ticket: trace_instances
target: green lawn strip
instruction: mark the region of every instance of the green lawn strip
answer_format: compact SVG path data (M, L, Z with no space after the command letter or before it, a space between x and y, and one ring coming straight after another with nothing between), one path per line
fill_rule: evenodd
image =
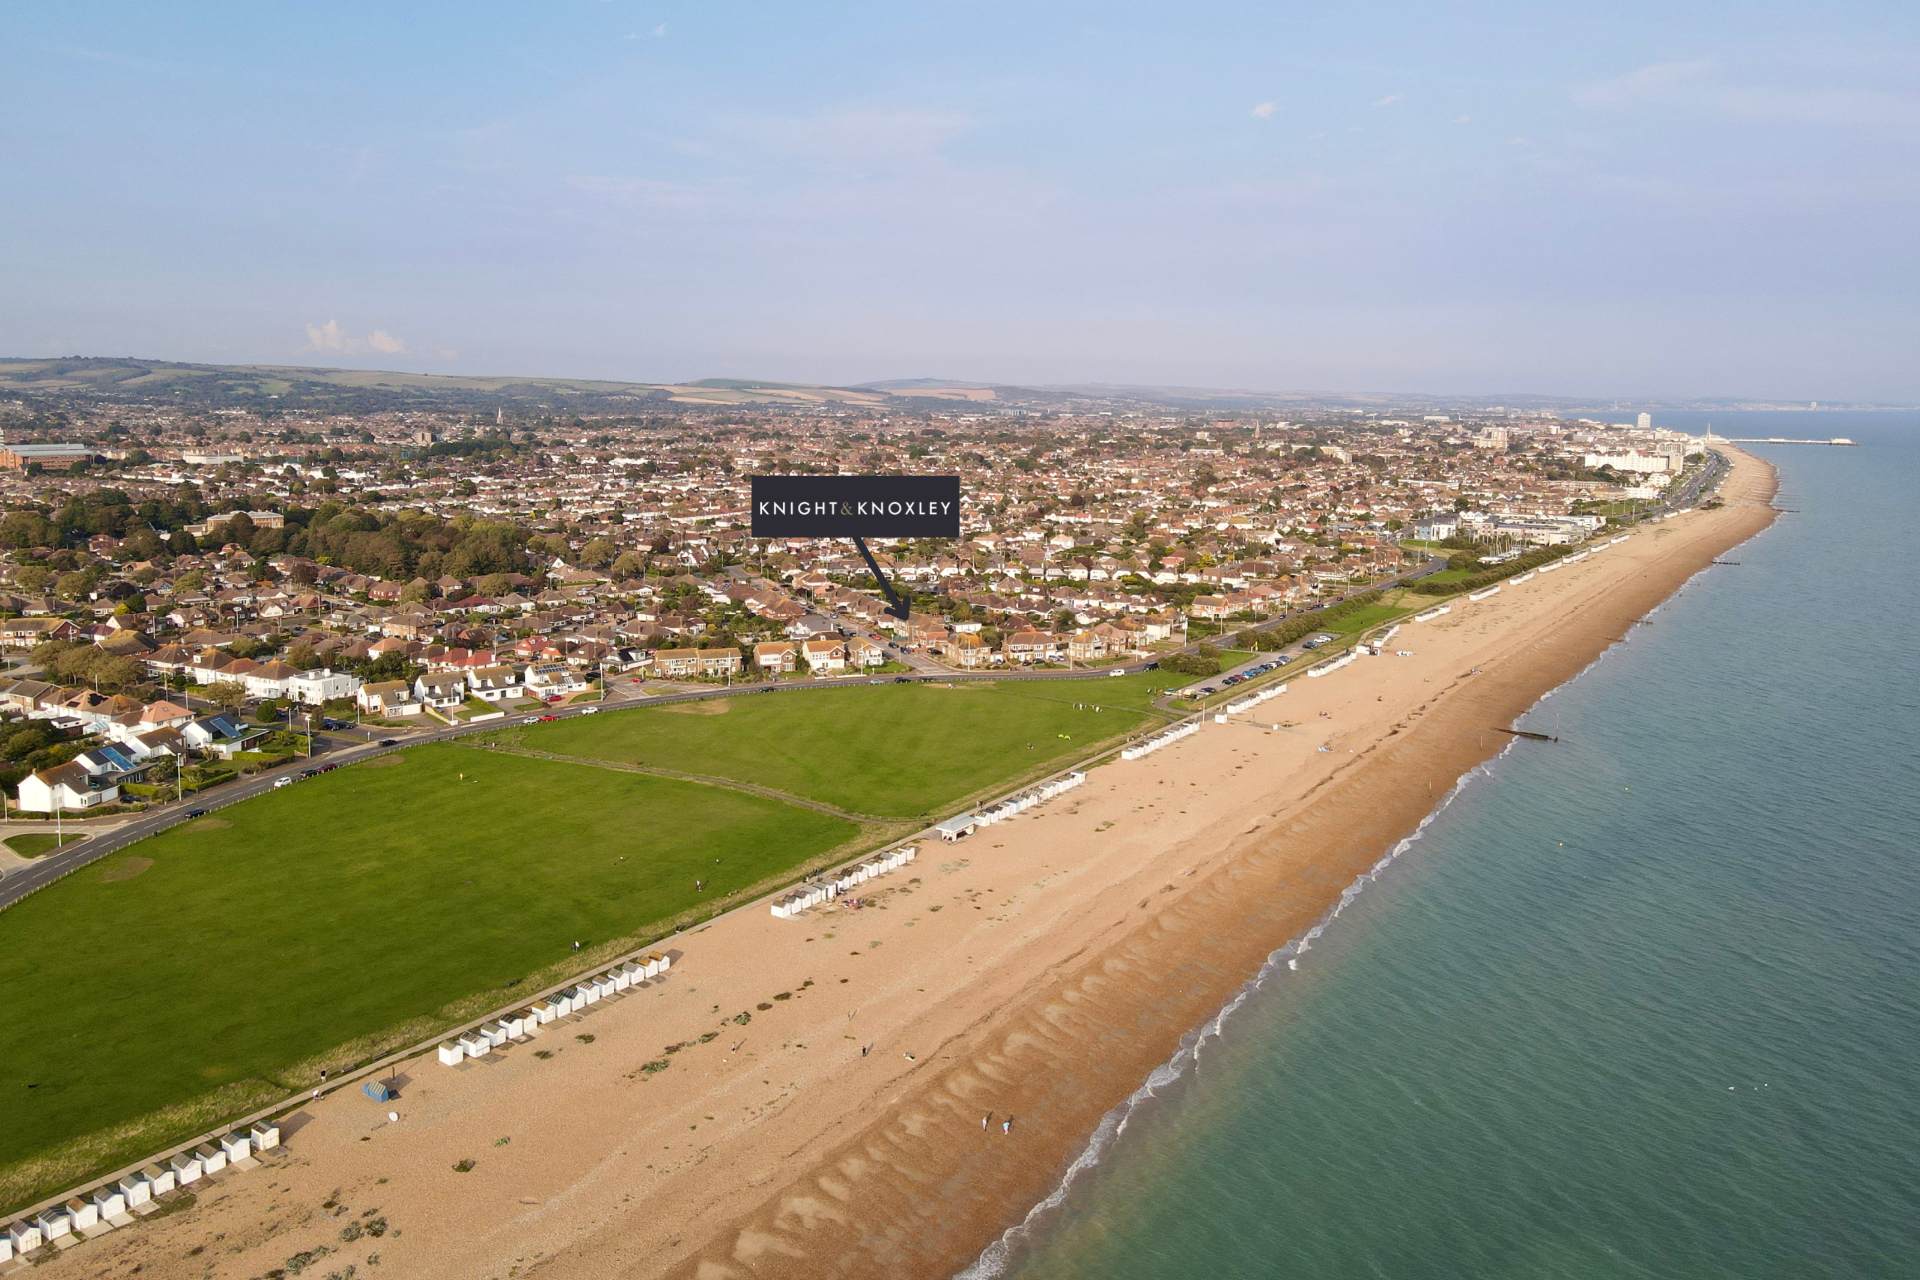
M10 836L5 839L7 846L22 857L36 857L59 848L72 845L86 836L70 833L61 844L56 833L42 833L36 832Z
M1130 732L1157 716L1149 704L1150 692L1171 682L1160 672L1056 682L1022 681L853 685L826 692L781 692L665 707L609 708L599 715L503 731L500 740L516 746L746 781L855 812L906 818L926 815L1021 776L1076 758L1095 742Z
M0 1063L0 1203L12 1207L201 1131L211 1122L312 1084L320 1066L348 1067L509 1002L509 983L581 963L572 943L608 944L765 882L862 839L856 824L723 788L432 744L306 780L133 845L11 907L0 919L0 989L42 993Z

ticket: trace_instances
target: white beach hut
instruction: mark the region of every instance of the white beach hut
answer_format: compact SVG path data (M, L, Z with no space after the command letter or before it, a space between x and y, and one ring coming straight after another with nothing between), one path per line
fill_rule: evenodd
M466 1059L465 1049L455 1041L442 1041L438 1048L438 1058L442 1065L456 1066Z
M73 1231L71 1216L60 1207L56 1206L40 1212L33 1221L39 1228L44 1243L54 1243L67 1236L71 1235Z
M97 1188L91 1197L100 1219L103 1221L125 1213L128 1208L128 1201L125 1193L116 1186L110 1185Z
M0 1263L11 1262L15 1255L15 1245L10 1233L0 1233Z
M219 1144L229 1163L252 1157L252 1145L248 1135L237 1130L224 1135L219 1140Z
M39 1247L44 1243L44 1233L36 1221L24 1219L10 1224L6 1234L15 1254L23 1254Z
M134 1173L121 1178L117 1185L123 1195L127 1209L136 1209L152 1199L152 1183L144 1174Z
M194 1151L201 1161L203 1173L210 1175L222 1171L227 1167L228 1159L224 1151L212 1145L204 1144Z
M183 1187L199 1180L204 1171L201 1160L192 1152L182 1152L172 1157L167 1164L174 1174L176 1185Z
M90 1201L76 1196L65 1201L61 1208L70 1216L74 1231L84 1231L97 1225L100 1217L98 1206Z
M500 1023L510 1040L516 1040L522 1038L526 1033L526 1024L524 1016L519 1013L514 1013L501 1018Z
M252 1124L249 1133L255 1152L261 1152L280 1146L280 1131L277 1125L269 1121L263 1121Z
M170 1165L155 1163L142 1168L141 1173L148 1181L152 1197L159 1197L175 1190L178 1184L177 1175Z
M645 967L633 960L627 960L622 966L622 971L627 974L631 985L636 985L644 982L646 975Z
M671 955L656 953L650 953L648 958L650 962L658 960L658 973L664 974L671 969L673 963Z
M468 1058L475 1059L483 1057L488 1053L491 1047L490 1042L483 1037L471 1033L467 1033L460 1036L457 1042L462 1048Z
M561 1010L553 998L535 1001L531 1008L542 1025L552 1021L561 1014Z

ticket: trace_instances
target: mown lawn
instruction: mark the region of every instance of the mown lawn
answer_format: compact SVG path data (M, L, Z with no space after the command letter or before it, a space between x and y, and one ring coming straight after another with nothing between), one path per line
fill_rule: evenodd
M507 1003L510 983L570 957L574 945L616 939L779 872L855 837L858 827L828 815L712 786L441 745L420 747L294 784L122 850L0 913L0 989L11 994L13 1016L0 1068L0 1167L240 1081L301 1089L314 1081L285 1078L288 1066L488 990ZM144 1134L132 1160L181 1135Z
M662 707L607 710L598 715L504 731L503 739L533 749L743 780L830 804L849 812L892 817L921 817L983 788L1147 723L1153 692L1183 682L1155 670L1138 675L1052 682L854 685L819 691L776 692Z

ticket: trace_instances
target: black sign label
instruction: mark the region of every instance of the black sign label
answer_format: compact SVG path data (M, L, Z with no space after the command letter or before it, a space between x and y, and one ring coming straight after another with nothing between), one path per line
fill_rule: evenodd
M751 530L754 537L867 537L952 538L960 537L960 478L956 476L755 476L751 478L752 506Z

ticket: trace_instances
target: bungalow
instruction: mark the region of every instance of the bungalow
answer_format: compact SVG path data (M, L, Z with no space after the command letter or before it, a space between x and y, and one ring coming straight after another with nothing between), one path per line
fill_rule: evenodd
M139 781L146 768L119 744L106 744L78 754L71 762L84 768L91 779L117 784L127 780Z
M233 713L217 713L191 722L180 728L181 735L190 747L228 759L237 751L244 750L266 736L267 729L247 726Z
M797 670L798 658L798 647L791 641L778 641L755 644L753 652L755 666L766 673L791 674Z
M459 705L464 701L466 684L464 675L456 672L429 673L416 677L412 687L413 694L422 705L432 708L445 708Z
M354 695L357 705L367 714L383 716L411 716L420 714L421 707L407 681L399 680L364 684Z
M117 784L93 776L76 760L61 765L33 773L22 779L18 787L19 806L22 811L49 813L59 810L85 809L114 802L119 798Z
M121 745L125 751L138 761L146 762L160 756L167 756L179 760L185 760L191 754L191 749L183 733L174 727L160 727L122 739Z
M350 697L361 687L362 682L358 677L345 673L337 673L327 667L317 671L298 672L286 679L286 696L306 705L320 705L332 700Z
M804 642L802 647L809 670L818 675L845 670L847 663L846 646L838 640L816 639Z
M465 673L466 687L472 695L488 702L496 702L519 695L525 691L519 670L509 665L493 665L470 670Z

